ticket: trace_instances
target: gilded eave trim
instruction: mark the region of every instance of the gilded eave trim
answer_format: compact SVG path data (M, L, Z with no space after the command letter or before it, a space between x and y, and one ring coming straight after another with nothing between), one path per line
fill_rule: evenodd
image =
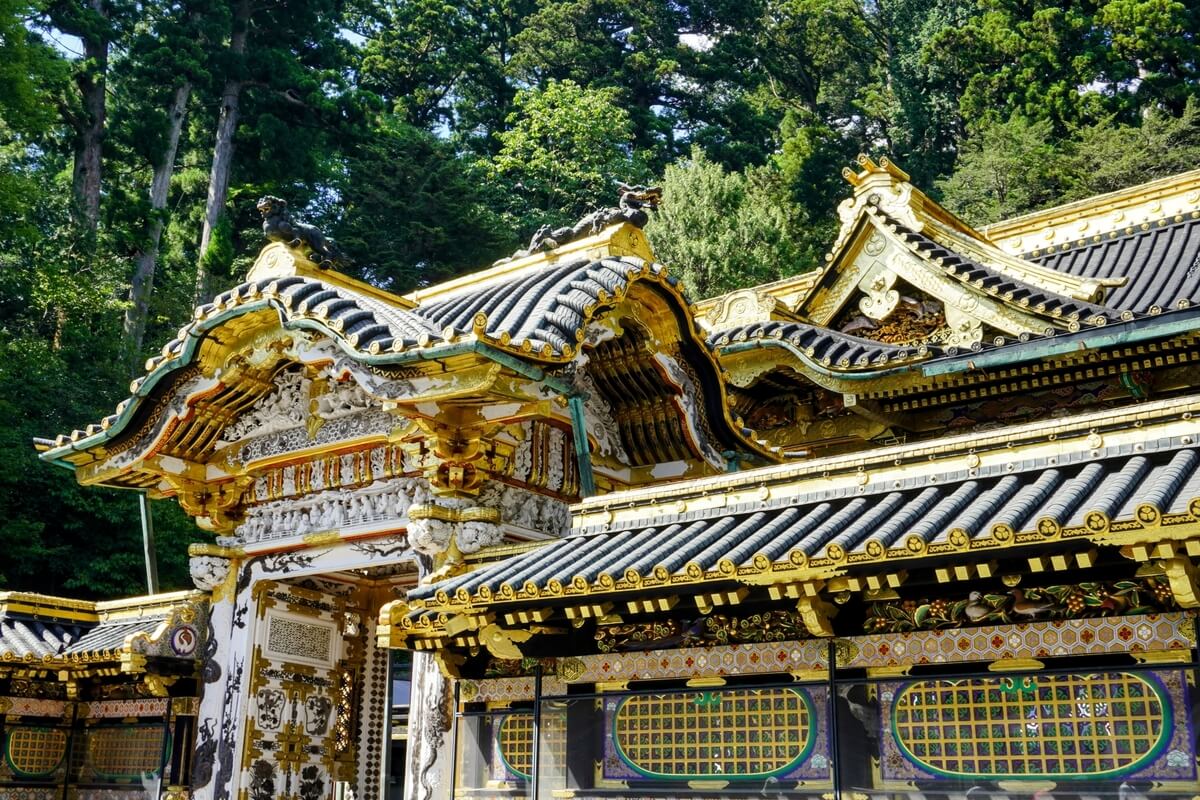
M1179 425L1181 434L1197 435L1200 431L1200 397L1184 400L1170 398L1143 403L1137 406L1102 410L1060 419L1043 420L980 433L961 434L932 441L883 447L864 452L823 457L672 484L667 487L638 488L586 499L572 508L577 527L587 527L589 515L606 516L619 510L657 503L677 502L694 498L709 498L740 492L776 491L797 481L818 476L825 478L841 475L855 476L867 470L901 468L906 464L925 463L927 470L934 468L934 461L955 458L980 459L990 452L1003 453L1015 458L1023 449L1055 443L1055 447L1064 448L1073 437L1081 440L1075 447L1085 450L1087 437L1096 431L1127 431L1130 436L1147 437L1152 425ZM965 462L958 468L964 470L970 467Z
M1059 225L1098 215L1105 212L1134 205L1144 201L1170 197L1200 188L1200 169L1198 169L1107 193L1000 221L981 228L981 232L993 241L1005 239L1034 232L1048 225Z

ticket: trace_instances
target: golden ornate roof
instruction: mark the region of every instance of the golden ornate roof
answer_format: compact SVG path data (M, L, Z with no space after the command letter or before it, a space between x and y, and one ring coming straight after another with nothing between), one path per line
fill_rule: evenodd
M532 615L550 632L557 621L639 613L695 605L694 614L707 614L716 606L769 600L798 602L811 636L830 636L828 599L837 593L893 590L916 578L946 582L997 579L1001 573L1047 574L1086 569L1117 553L1166 577L1182 607L1200 607L1192 561L1200 549L1200 400L1151 402L1134 410L1106 411L854 455L816 459L661 487L617 493L584 501L573 510L573 530L569 536L492 563L481 562L468 574L416 589L384 615L391 643L420 648L462 645L473 637L486 645L472 620L514 620Z
M854 191L839 208L840 230L822 269L691 306L667 268L655 262L641 230L627 224L401 297L316 266L280 242L264 248L246 282L203 305L130 387L131 395L101 422L39 444L43 458L72 468L81 481L174 496L206 527L229 531L246 503L280 498L285 479L294 493L314 490L313 473L285 478L289 464L324 461L312 468L346 486L333 460L361 453L349 484L402 474L427 474L439 491L476 492L481 474L523 483L566 500L578 499L593 467L598 492L694 478L794 457L859 450L882 442L934 437L960 417L979 425L988 401L1037 395L1060 385L1082 387L1062 407L1119 401L1098 383L1122 386L1126 401L1180 389L1195 361L1200 281L1188 279L1200 251L1200 172L979 232L926 197L894 163L863 158L846 176ZM1015 252L1019 235L1061 218L1098 232L1052 256ZM548 462L591 462L554 479L537 470L517 480L518 449L537 438ZM1097 214L1113 222L1118 211L1138 230L1100 230ZM1053 413L1059 400L1041 397L1028 414ZM383 468L362 454L375 447Z
M87 674L105 669L134 674L145 673L149 660L166 658L199 661L207 631L208 595L200 592L179 592L100 602L76 600L23 592L2 592L0 596L0 672L58 671L71 674Z

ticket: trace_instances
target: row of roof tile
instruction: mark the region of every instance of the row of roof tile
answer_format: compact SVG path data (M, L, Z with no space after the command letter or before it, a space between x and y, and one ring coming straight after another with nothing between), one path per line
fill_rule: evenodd
M1081 524L1102 531L1113 521L1136 518L1143 521L1200 507L1200 449L1152 442L1137 454L1126 449L1097 460L1024 463L1011 473L1000 471L936 484L916 477L899 486L816 493L777 501L752 502L711 512L696 512L626 524L618 530L586 529L525 554L434 585L415 589L409 596L433 608L449 603L559 596L566 592L610 588L617 579L640 585L644 577L666 585L673 577L693 580L712 575L732 577L745 568L767 569L778 561L800 565L821 557L837 562L879 560L890 556L915 557L942 547L949 552L978 545L1002 545L1024 531L1037 531L1044 537Z

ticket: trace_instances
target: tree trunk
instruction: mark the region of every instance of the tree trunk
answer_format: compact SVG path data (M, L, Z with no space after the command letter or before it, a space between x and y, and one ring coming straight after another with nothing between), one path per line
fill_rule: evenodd
M102 148L106 122L106 88L105 83L109 43L107 32L94 33L81 37L84 49L85 65L74 78L81 96L83 110L76 132L72 183L78 216L89 232L95 233L100 215ZM102 17L106 17L103 0L88 0L91 10Z
M125 314L124 325L125 340L129 351L131 372L136 374L146 325L148 301L152 293L161 236L165 224L164 213L168 198L170 183L192 83L186 81L176 88L170 108L170 124L166 146L155 168L150 189L151 214L146 235L145 245L137 257L130 292L130 305Z
M214 231L226 204L234 152L234 137L238 123L240 96L244 83L239 62L245 53L251 9L250 0L238 0L234 16L230 46L230 52L234 55L235 73L226 81L223 91L215 143L199 251L195 289L195 299L197 306L209 300L209 279L208 268L204 258L211 243Z

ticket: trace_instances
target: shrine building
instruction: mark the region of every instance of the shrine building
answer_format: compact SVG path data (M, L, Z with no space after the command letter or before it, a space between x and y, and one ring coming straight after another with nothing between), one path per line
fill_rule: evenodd
M322 267L307 241L269 242L243 283L206 303L147 366L110 417L39 445L43 460L72 468L79 482L174 498L213 539L190 550L195 594L87 606L38 596L0 595L0 799L132 800L159 792L173 800L432 800L436 798L845 798L849 800L1200 797L1196 729L1200 520L1200 170L975 229L923 194L895 164L863 157L849 170L838 234L819 269L696 303L653 253L642 228L656 193L627 190L620 202L480 272L397 296ZM152 754L103 778L118 749L104 736ZM187 627L194 650L171 649Z

